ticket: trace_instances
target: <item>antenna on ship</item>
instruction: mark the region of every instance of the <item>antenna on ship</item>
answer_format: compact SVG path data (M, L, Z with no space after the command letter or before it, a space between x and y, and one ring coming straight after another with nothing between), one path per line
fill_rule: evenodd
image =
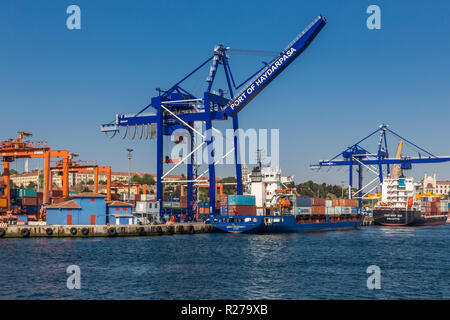
M263 149L259 148L261 149L257 149L256 153L258 154L256 154L257 158L257 163L259 168L262 169L262 155Z

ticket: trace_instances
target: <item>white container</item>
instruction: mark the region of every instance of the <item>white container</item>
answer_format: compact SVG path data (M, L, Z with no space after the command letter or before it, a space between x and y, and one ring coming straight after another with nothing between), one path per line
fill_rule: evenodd
M307 215L311 215L311 207L298 207L297 210L297 214Z
M352 207L342 207L342 213L345 214L350 214L352 213L351 208Z
M142 194L141 197L141 201L152 201L156 200L156 195L148 194Z
M172 202L172 208L180 208L180 202Z
M332 200L326 200L325 202L325 206L329 208L333 207L332 206Z

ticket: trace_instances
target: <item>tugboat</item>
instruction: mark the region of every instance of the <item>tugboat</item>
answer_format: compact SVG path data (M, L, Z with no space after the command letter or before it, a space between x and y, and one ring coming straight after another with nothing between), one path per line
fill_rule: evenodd
M385 179L382 184L382 190L381 199L374 208L373 213L374 222L376 225L391 226L429 226L442 225L446 223L448 218L446 214L441 213L441 203L439 197L422 197L417 194L413 178L406 178L403 176L397 179Z

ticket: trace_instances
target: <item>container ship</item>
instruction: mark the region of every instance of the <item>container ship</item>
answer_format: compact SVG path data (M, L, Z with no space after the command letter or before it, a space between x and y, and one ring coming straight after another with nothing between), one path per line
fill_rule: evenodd
M248 194L221 196L220 201L220 215L210 215L208 219L212 226L220 231L234 233L271 233L304 232L356 229L361 223L364 217L356 207L356 201L347 199L340 199L328 200L320 198L298 198L290 189L286 187L285 182L290 182L292 178L282 177L281 170L275 170L271 168L263 168L259 166L254 168L248 176L246 186Z
M449 209L449 201L443 200L435 196L423 196L417 193L413 178L401 177L397 179L385 179L382 184L382 191L381 198L374 208L373 213L373 217L375 225L394 226L427 226L442 225L447 222Z

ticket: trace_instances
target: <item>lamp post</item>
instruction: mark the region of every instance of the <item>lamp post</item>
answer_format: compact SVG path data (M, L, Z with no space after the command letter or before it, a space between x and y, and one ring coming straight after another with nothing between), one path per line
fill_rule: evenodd
M130 174L131 166L132 153L133 149L127 149L128 153L128 200L130 200L130 192L131 178Z

